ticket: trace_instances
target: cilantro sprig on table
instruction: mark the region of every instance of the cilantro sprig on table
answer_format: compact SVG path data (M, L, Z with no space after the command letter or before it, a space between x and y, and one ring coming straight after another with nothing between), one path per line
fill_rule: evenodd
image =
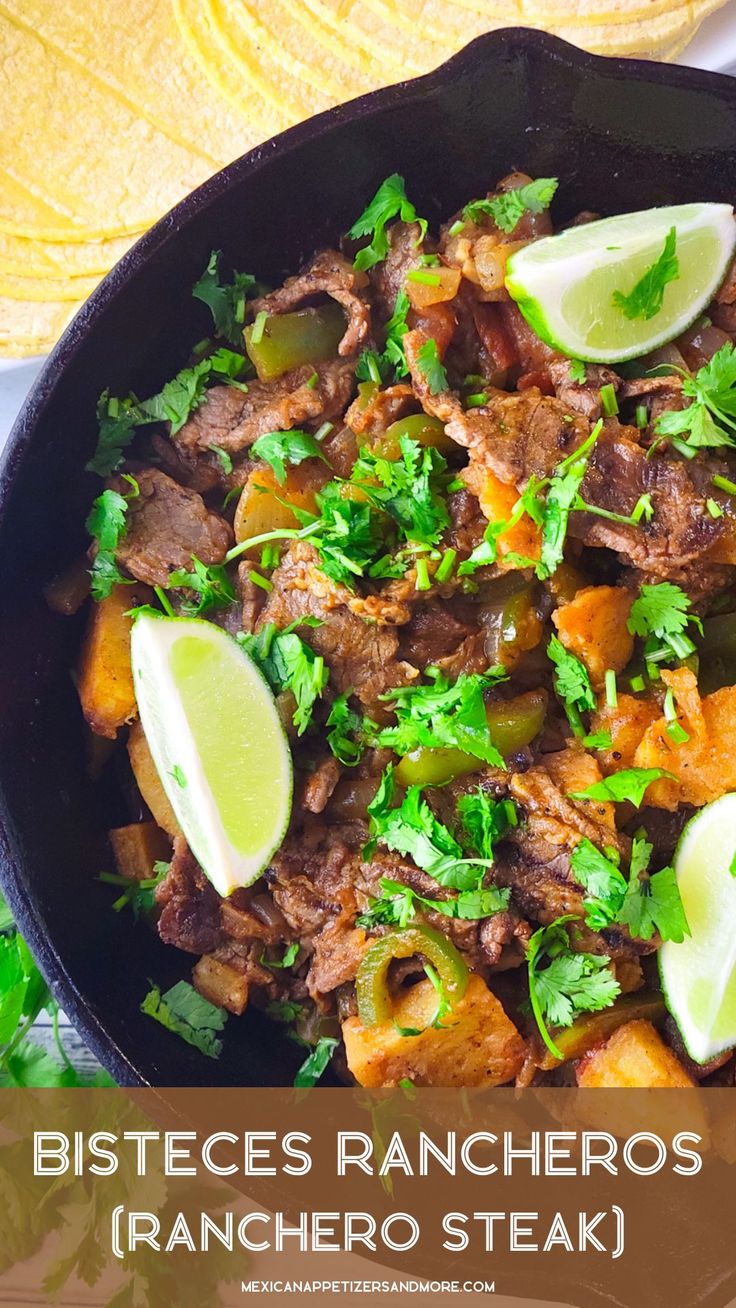
M653 874L647 872L653 847L643 836L633 839L628 880L620 868L620 859L615 849L599 850L585 837L576 845L571 857L572 872L579 884L588 892L584 901L586 924L598 932L616 923L627 926L632 937L649 941L657 930L662 939L681 943L690 932L673 868L668 866Z
M529 942L527 954L530 1006L543 1041L555 1058L562 1060L563 1056L549 1032L548 1024L554 1027L569 1027L580 1013L599 1011L611 1006L620 992L620 986L609 966L609 956L576 952L571 949L566 924L575 920L571 914L535 931Z
M354 264L356 269L366 271L385 259L389 249L386 225L397 218L406 223L418 223L420 228L419 241L423 240L427 230L427 221L418 216L414 206L407 197L404 178L396 172L386 178L362 213L349 230L348 237L357 240L370 235L370 242L356 253Z
M654 425L657 438L666 439L685 457L692 458L699 448L730 446L736 443L736 353L733 343L728 340L711 359L692 376L679 369L682 380L682 394L692 401L686 408L679 410L665 410Z
M537 214L549 207L558 187L558 180L554 178L539 178L520 187L498 194L492 198L475 200L466 205L463 210L463 219L469 222L478 223L485 215L490 216L498 228L507 234L512 233L526 212Z
M397 724L377 730L372 741L379 747L387 747L402 755L418 748L456 748L481 760L490 765L505 769L505 761L491 738L483 695L487 689L506 677L505 669L496 667L483 674L461 674L453 684L442 673L436 673L427 684L398 687L381 695L380 699L393 709Z
M620 309L628 320L644 319L648 321L662 310L664 293L667 285L679 277L680 267L676 251L677 237L676 228L672 226L665 239L662 251L654 263L648 268L628 294L616 289L613 294L613 304Z
M272 623L265 624L257 634L237 633L237 640L259 667L276 695L289 690L297 703L292 718L300 736L311 723L314 704L324 691L330 678L323 656L317 654L296 632L295 626L319 625L319 620L304 619L282 630Z

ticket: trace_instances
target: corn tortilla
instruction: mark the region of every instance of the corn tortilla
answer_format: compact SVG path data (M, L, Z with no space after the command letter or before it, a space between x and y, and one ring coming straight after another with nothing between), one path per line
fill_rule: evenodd
M185 58L170 0L122 0L118 3L104 3L104 20L91 21L89 0L0 0L0 13L18 27L39 37L55 61L66 62L70 67L92 76L107 91L112 102L121 102L184 150L194 149L207 158L212 171L231 161L261 139L250 115L245 117L213 97L210 86L199 67Z
M50 301L44 302L20 301L0 296L0 352L4 352L8 346L38 346L57 339L83 302ZM39 349L34 352L44 352Z
M62 302L77 302L88 297L99 283L101 277L88 277L61 279L43 279L7 274L0 268L0 297L21 301L47 302L51 301Z
M105 274L143 233L136 233L107 240L84 242L44 242L0 232L0 275L54 280L98 277Z
M58 61L37 37L0 14L0 50L3 74L12 86L33 88L33 95L0 94L0 138L13 144L0 170L0 230L13 234L48 239L86 239L142 230L213 172L205 155L177 145L109 93L94 79L68 63Z

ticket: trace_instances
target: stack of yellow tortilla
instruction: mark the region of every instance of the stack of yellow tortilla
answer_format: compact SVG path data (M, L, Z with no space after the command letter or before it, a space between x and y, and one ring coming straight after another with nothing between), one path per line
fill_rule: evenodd
M0 355L15 357L46 352L99 280L152 222L213 172L261 140L314 113L379 86L429 71L480 33L513 24L544 28L595 52L670 59L683 49L701 22L725 0L96 0L0 0L0 140Z

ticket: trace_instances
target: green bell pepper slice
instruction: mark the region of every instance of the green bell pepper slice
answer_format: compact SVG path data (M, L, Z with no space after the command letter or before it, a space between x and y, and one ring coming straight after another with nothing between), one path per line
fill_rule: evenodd
M336 357L339 343L345 331L345 316L335 301L318 308L309 308L289 313L268 316L256 329L256 322L245 328L244 335L246 351L261 381L271 381L292 369Z
M458 950L446 936L429 926L417 925L384 936L374 942L363 957L356 976L356 991L359 1016L363 1027L373 1027L392 1018L393 1005L388 986L388 971L393 960L421 954L433 965L439 976L448 999L453 1006L461 999L465 992L469 976L468 968Z

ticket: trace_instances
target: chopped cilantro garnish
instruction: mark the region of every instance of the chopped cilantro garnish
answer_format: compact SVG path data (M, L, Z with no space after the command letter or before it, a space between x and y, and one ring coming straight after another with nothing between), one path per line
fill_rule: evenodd
M419 370L425 379L431 393L435 395L447 389L448 385L447 373L440 359L436 341L430 337L424 343L417 352L416 360Z
M702 633L702 624L699 618L690 612L691 601L685 592L676 584L669 582L642 585L639 595L632 605L628 620L628 628L631 634L645 638L644 655L649 663L686 659L696 649L694 644L685 631L690 622Z
M436 818L422 794L421 786L413 786L408 789L400 805L393 807L396 788L393 767L385 770L375 796L368 807L370 822L370 839L365 849L365 856L370 857L378 841L388 848L412 858L418 867L428 872L440 885L459 890L475 890L480 887L483 875L482 866L488 864L488 860L464 858L462 847L448 829Z
M587 925L596 930L602 930L615 923L627 926L632 937L648 941L657 930L663 939L679 943L690 934L673 867L667 867L654 874L646 875L653 848L641 835L633 839L629 879L620 871L618 854L612 849L601 852L585 837L576 846L571 857L571 867L576 880L589 892L584 901Z
M383 877L380 882L380 896L371 901L368 909L356 918L356 924L368 930L383 925L393 925L403 928L408 925L418 911L429 910L447 917L463 920L481 920L507 908L510 896L509 888L485 887L463 891L448 899L437 900L423 896L407 885Z
M231 474L233 470L233 463L230 454L224 449L212 443L208 448L217 458L226 477Z
M266 1014L273 1019L279 1021L286 1023L293 1023L300 1017L303 1011L303 1006L295 1001L287 1000L271 1000L266 1007Z
M351 472L350 480L373 505L391 517L406 540L428 545L435 545L451 522L444 497L448 479L446 459L432 446L423 447L416 441L402 434L399 441L401 454L399 459L386 459L363 448Z
M219 271L220 251L213 251L210 255L207 266L192 290L193 297L203 302L210 308L217 334L234 344L242 344L246 297L256 286L255 278L251 274L234 273L232 283L220 283Z
M550 925L537 930L530 939L527 952L530 1005L543 1041L553 1055L561 1061L563 1057L550 1035L547 1024L559 1027L570 1027L578 1013L599 1011L611 1006L620 992L620 985L608 966L609 956L572 952L564 924L572 918L568 916L559 918Z
M272 623L268 623L256 634L238 633L237 640L258 665L275 694L290 690L296 701L293 720L300 736L310 724L314 704L324 691L329 678L329 672L321 655L316 655L312 649L291 627L281 631Z
M109 396L109 391L104 391L100 396L97 406L97 417L99 425L98 441L94 455L86 465L86 470L104 477L115 471L123 461L124 452L133 439L138 419L138 410L134 398L122 399Z
M280 960L270 960L262 953L259 960L262 965L272 970L285 969L291 968L298 956L300 948L299 941L293 941L285 949L283 956Z
M322 1036L305 1060L297 1072L293 1082L295 1088L311 1088L315 1086L326 1070L339 1041L333 1037Z
M415 207L407 198L404 179L398 174L393 174L385 179L368 205L347 233L352 240L367 236L371 237L370 242L355 255L354 266L360 270L367 270L385 259L389 249L386 228L387 224L397 218L406 223L418 223L420 227L420 241L424 238L427 228L427 221L418 217Z
M315 457L327 462L324 454L315 436L301 430L295 429L287 431L274 431L263 434L252 445L252 454L269 464L282 486L286 480L286 464L297 466L307 458Z
M665 287L679 277L679 260L676 254L677 233L673 225L665 238L663 249L655 262L648 268L629 293L625 294L618 290L613 293L613 302L629 320L641 319L649 320L658 314L662 309Z
M497 195L491 198L473 201L463 208L463 218L470 222L481 222L484 215L489 215L497 226L507 234L511 233L526 212L540 213L550 205L558 186L557 178L539 178L518 188Z
M571 381L579 385L584 385L587 378L587 370L585 362L579 359L570 358L569 363L569 376Z
M494 846L512 828L518 825L518 815L513 801L509 799L496 800L479 785L476 790L460 797L457 806L457 813L471 849L483 859L492 861L494 857Z
M188 982L181 980L162 995L160 988L154 985L141 1003L141 1011L181 1038L207 1056L213 1058L219 1057L222 1049L222 1041L219 1036L225 1025L227 1014L223 1009L212 1004L201 996Z
M622 802L627 801L639 807L642 803L646 791L649 785L660 778L672 778L672 774L660 768L627 768L616 772L580 791L570 792L572 798L578 800Z
M234 587L223 565L206 565L192 555L193 570L178 569L171 573L167 583L170 588L183 588L193 592L197 601L185 601L182 605L182 611L188 615L199 616L215 608L227 606L236 602L236 595Z
M536 573L543 579L553 574L562 559L570 511L575 508L579 500L579 489L587 470L589 457L602 426L599 421L584 442L569 456L558 465L549 484L541 518L542 538L540 561Z
M452 685L441 673L429 683L398 687L380 696L381 700L391 706L396 716L396 725L379 729L373 738L377 746L390 748L402 756L418 748L457 748L493 766L505 768L503 757L492 741L485 708L484 691L504 677L503 669L497 668L486 674L461 674Z
M122 888L124 892L111 904L114 911L119 913L125 906L130 906L136 919L142 915L153 911L155 904L155 891L169 871L170 862L158 861L153 864L152 876L138 881L118 874L103 872L98 877L101 882Z
M359 763L365 750L365 742L363 734L363 718L349 706L349 691L334 698L326 723L327 733L327 743L333 754L344 766L352 767Z
M591 684L589 675L584 665L577 657L566 650L557 636L552 636L547 647L547 654L556 667L553 678L555 692L562 701L571 727L575 735L581 737L585 734L581 719L581 713L594 711L597 707L596 697Z
M689 406L681 410L668 410L661 414L654 426L659 439L669 438L676 449L687 457L692 457L698 448L734 445L736 426L736 354L733 343L728 341L718 351L693 377L683 372L682 393L692 401ZM718 479L714 477L714 484L719 485Z
M139 495L138 483L131 476L125 476L132 489L126 497L111 489L106 489L95 499L86 521L87 531L96 539L98 548L91 569L91 596L97 601L107 598L115 584L129 584L119 571L115 558L115 552L126 529L126 516L129 500Z

